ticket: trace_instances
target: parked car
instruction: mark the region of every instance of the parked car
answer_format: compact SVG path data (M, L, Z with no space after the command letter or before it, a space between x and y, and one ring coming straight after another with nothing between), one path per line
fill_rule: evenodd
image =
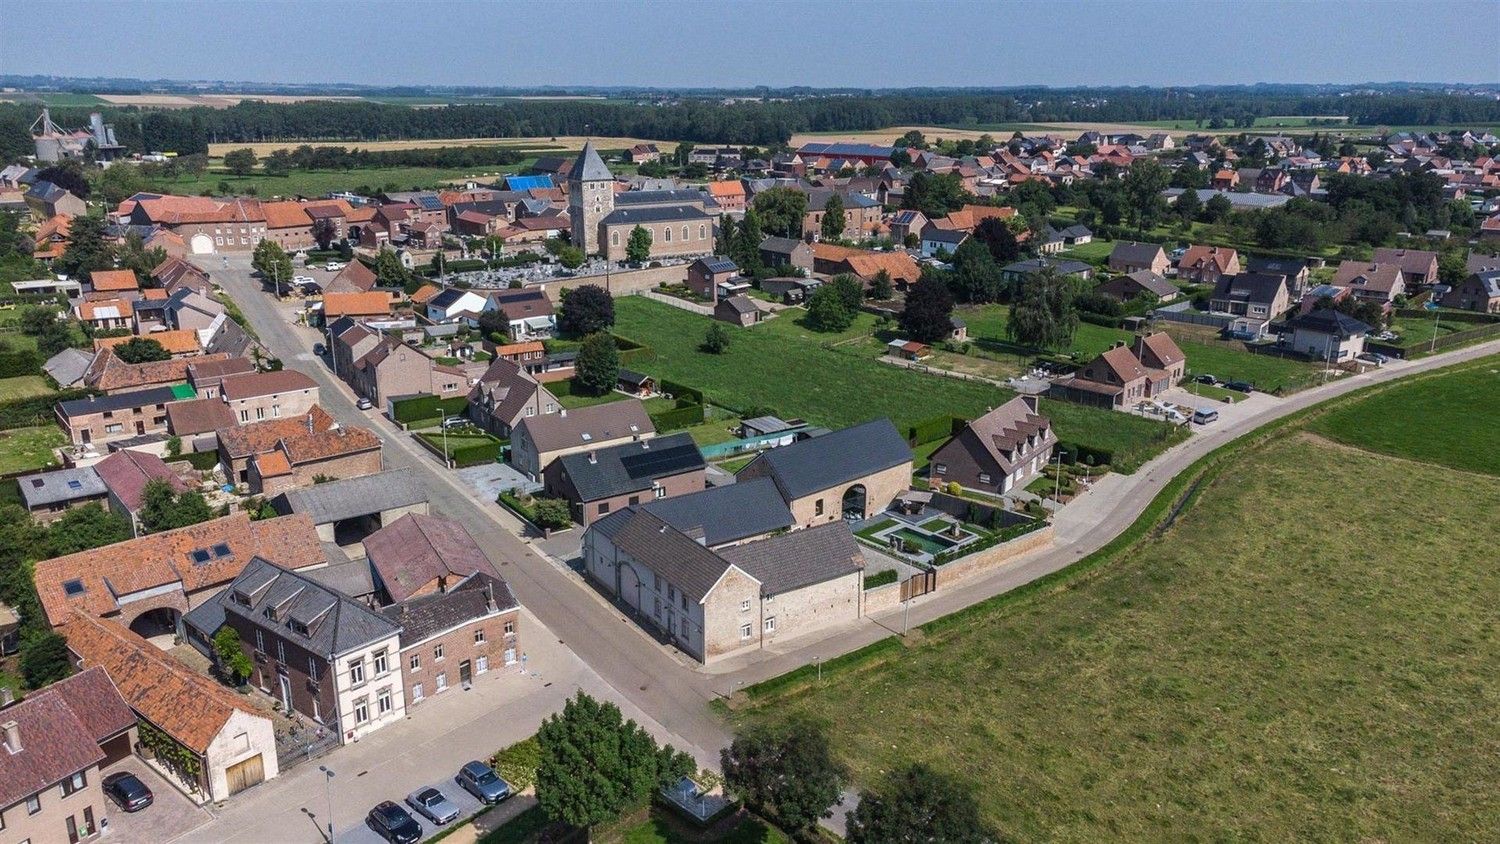
M449 429L470 427L472 424L468 418L461 416L455 416L447 419L442 423L443 427Z
M152 805L154 796L150 789L133 773L122 771L107 775L102 782L103 790L124 812L133 813Z
M347 264L343 262L333 261L328 261L325 266L327 271L339 271L346 268Z
M406 797L406 803L413 809L426 817L434 823L440 825L456 820L459 816L459 809L437 789L432 787L428 787L415 791Z
M358 410L368 410L373 407L373 403L367 398L362 397L356 402Z
M316 280L309 276L297 275L292 280L293 284L299 286L316 284Z
M371 829L391 844L416 844L422 836L421 826L404 808L392 801L384 801L372 809L367 815L366 822Z
M1219 417L1218 411L1212 408L1200 408L1195 410L1192 415L1192 421L1197 424L1204 425L1217 421Z
M493 769L478 761L470 761L460 769L455 779L458 784L476 798L487 804L499 803L510 796L511 789L508 783L497 775Z
M1251 383L1243 381L1228 381L1223 383L1223 387L1230 390L1249 394L1254 391L1254 387Z
M1219 383L1217 378L1210 374L1201 374L1194 377L1193 380L1195 383L1213 386Z

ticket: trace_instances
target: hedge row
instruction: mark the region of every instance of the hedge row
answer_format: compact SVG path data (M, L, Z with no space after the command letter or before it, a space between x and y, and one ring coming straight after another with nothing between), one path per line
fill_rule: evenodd
M70 389L42 395L12 399L0 402L0 429L8 429L33 426L39 424L39 420L44 423L55 418L54 407L56 403L84 398L98 393L87 389Z
M442 416L453 416L462 414L466 410L468 402L466 396L457 396L445 399L429 394L399 400L392 402L392 418L399 423L405 423Z
M535 735L502 749L493 756L493 766L498 774L511 786L513 793L517 793L535 784L537 772L541 759L540 748Z
M1114 452L1074 442L1059 442L1057 448L1061 456L1060 461L1066 465L1075 465L1078 461L1090 466L1112 465Z
M662 392L670 394L678 400L679 407L683 406L683 400L687 399L696 404L705 404L704 396L701 390L676 382L665 379L661 379L658 383Z
M1108 328L1119 329L1122 323L1122 317L1079 310L1077 314L1080 321Z
M931 562L932 566L941 566L960 558L971 555L1045 527L1048 523L1042 518L1005 528L982 540L934 556Z
M967 420L950 414L943 414L922 420L908 426L906 433L908 443L913 446L946 439L958 432Z
M450 458L456 467L460 468L481 465L496 462L501 456L503 444L497 439L490 441L454 448L450 452Z
M864 587L866 590L897 582L898 574L894 569L887 569L868 576L864 580Z
M619 360L622 365L636 363L653 359L655 355L654 349L647 345L612 333L620 353Z
M680 404L675 409L649 415L658 432L663 432L692 426L700 424L704 421L705 410L702 404Z
M0 351L0 378L6 378L40 374L43 361L38 351L31 349L9 349Z

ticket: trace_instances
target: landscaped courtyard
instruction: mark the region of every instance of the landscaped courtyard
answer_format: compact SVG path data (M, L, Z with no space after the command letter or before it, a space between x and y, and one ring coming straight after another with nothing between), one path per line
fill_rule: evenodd
M1289 426L1235 453L1169 527L1066 586L997 601L927 627L911 646L880 649L870 658L750 697L734 717L747 720L808 716L836 723L828 735L861 784L917 760L967 779L1004 837L1020 840L1485 840L1500 826L1500 733L1494 729L1495 701L1500 700L1500 650L1492 647L1500 572L1494 552L1494 514L1500 511L1500 479L1488 462L1455 455L1489 439L1464 422L1450 434L1436 429L1464 418L1493 421L1497 357L1470 372L1436 377L1421 386L1426 416L1400 418L1410 437L1362 440L1355 431L1391 421L1391 408L1410 409L1399 386L1343 405L1312 423ZM1420 462L1325 440L1324 429L1383 450L1442 462Z

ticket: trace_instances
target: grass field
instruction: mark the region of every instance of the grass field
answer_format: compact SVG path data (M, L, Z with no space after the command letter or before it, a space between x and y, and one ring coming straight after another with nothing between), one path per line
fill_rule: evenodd
M1500 357L1490 356L1453 372L1409 378L1353 404L1346 405L1318 419L1311 427L1317 433L1345 443L1401 457L1430 462L1457 469L1500 476L1500 449L1493 445L1496 420L1500 420Z
M28 428L20 428L0 431L0 475L46 468L56 465L51 451L66 444L66 438L59 428L53 424Z
M1460 322L1441 318L1443 311L1439 311L1437 316L1393 316L1389 328L1401 336L1396 344L1408 349L1426 351L1435 336L1440 339L1450 334L1481 327L1481 323Z
M267 175L259 172L246 176L236 176L218 168L211 168L196 176L185 175L158 183L155 187L181 195L220 194L219 182L227 183L231 194L241 194L251 187L261 199L277 196L321 196L331 192L348 191L365 188L375 193L385 189L398 190L432 189L473 178L493 178L501 174L519 172L535 160L527 159L516 165L496 166L478 171L445 168L399 167L340 170L296 170L284 176Z
M458 138L379 141L338 140L320 141L288 141L249 143L218 143L209 145L209 155L216 158L233 149L250 148L261 158L278 149L291 149L305 144L313 147L340 146L371 151L385 151L475 146L496 146L529 150L555 152L580 150L588 138L580 136L537 136L513 138ZM656 141L633 138L597 138L592 138L600 150L618 149L623 150L640 143L666 144L675 147L675 142Z
M1087 243L1078 245L1059 253L1059 257L1082 261L1098 267L1105 266L1117 242L1105 240L1091 240Z
M742 722L804 715L830 722L835 749L865 784L904 762L922 761L972 782L986 814L1008 839L1090 842L1107 840L1410 841L1493 840L1500 827L1500 736L1493 719L1500 693L1500 649L1495 649L1493 596L1500 592L1500 567L1494 564L1493 514L1500 511L1500 480L1348 448L1293 429L1239 453L1169 529L1065 588L1042 590L927 627L911 647L887 647L868 660L752 697L733 716ZM1463 412L1440 394L1445 419ZM1432 427L1406 418L1415 433Z
M0 379L0 401L42 395L52 392L45 379L41 376L18 376L9 378Z
M713 403L739 411L768 406L781 415L801 417L820 425L839 428L881 416L890 417L899 427L946 412L973 418L1012 397L1010 392L988 384L922 374L879 362L869 340L861 334L873 329L873 317L862 315L851 330L835 335L818 334L797 323L797 311L789 311L750 330L726 325L732 343L723 355L711 355L697 350L709 323L707 318L641 297L625 297L616 301L617 333L654 347L655 358L631 367L696 387ZM1117 469L1129 472L1183 436L1171 426L1137 417L1060 402L1046 402L1043 409L1053 420L1061 437L1115 452Z

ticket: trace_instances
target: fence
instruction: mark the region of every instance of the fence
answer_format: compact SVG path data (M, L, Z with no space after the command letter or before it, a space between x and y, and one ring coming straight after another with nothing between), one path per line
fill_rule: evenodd
M1207 326L1222 329L1230 325L1237 317L1232 315L1207 313L1199 312L1190 308L1167 307L1156 309L1150 313L1156 318L1163 319L1168 321Z
M700 446L700 452L706 460L714 460L764 448L790 444L796 433L807 426L798 426L791 429L708 445Z

